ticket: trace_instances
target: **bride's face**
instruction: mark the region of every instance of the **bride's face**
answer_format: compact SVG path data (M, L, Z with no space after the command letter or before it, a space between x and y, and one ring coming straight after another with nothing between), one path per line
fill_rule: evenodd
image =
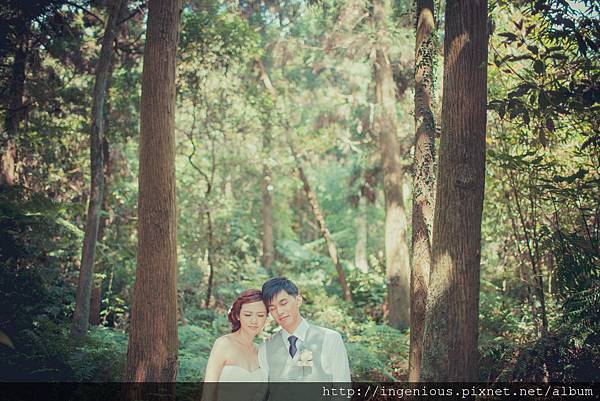
M265 305L261 300L256 302L248 303L241 305L239 320L241 329L255 336L262 331L265 325L267 317L267 311Z

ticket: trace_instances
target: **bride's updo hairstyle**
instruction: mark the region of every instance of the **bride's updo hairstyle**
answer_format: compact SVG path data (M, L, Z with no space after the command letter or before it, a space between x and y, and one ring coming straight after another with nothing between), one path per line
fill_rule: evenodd
M232 328L232 332L238 331L241 327L239 318L242 305L244 304L256 302L262 302L262 292L257 289L248 289L250 290L243 291L234 302L228 313L228 319L231 324Z

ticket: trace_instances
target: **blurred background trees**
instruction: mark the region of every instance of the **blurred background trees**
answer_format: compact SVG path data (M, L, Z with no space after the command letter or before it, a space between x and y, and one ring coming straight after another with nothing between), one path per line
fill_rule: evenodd
M200 381L213 339L227 331L226 311L239 291L258 286L271 275L283 274L295 281L304 293L303 312L308 319L344 333L354 379L407 379L409 332L396 323L400 316L392 306L386 239L386 171L382 163L380 103L376 73L377 60L388 60L392 81L386 112L396 121L399 179L395 185L405 209L406 222L394 244L408 244L401 256L411 263L413 178L416 5L412 2L392 1L384 14L376 14L377 3L354 0L341 1L225 2L217 0L192 0L183 2L177 64L175 132L179 354L178 381ZM106 1L1 1L0 89L2 93L2 188L0 192L0 329L11 339L14 349L0 342L1 377L67 380L116 380L123 377L135 276L137 249L140 99L147 12L145 2L129 0L117 23L112 74L104 112L106 131L103 147L105 187L101 210L88 336L76 346L68 342L69 326L74 312L89 191L91 113L94 79L106 23ZM482 230L479 317L479 380L592 380L599 376L599 311L598 86L599 7L596 2L510 1L489 2L487 157ZM435 2L437 25L432 38L432 111L440 137L444 22L444 4ZM325 240L299 176L291 146L296 152L330 235ZM350 303L339 280L340 267L348 284ZM338 265L332 260L328 242L335 243ZM268 89L259 66L270 80Z

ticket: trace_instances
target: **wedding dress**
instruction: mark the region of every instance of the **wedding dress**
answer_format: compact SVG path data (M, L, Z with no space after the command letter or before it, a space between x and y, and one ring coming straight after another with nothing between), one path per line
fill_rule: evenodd
M218 391L218 401L235 401L239 400L250 401L261 401L265 400L268 388L267 378L264 372L260 367L252 371L249 371L237 365L225 365L222 370L219 380Z
M252 371L249 371L239 366L235 365L225 365L222 370L219 380L219 382L267 382L266 377L264 377L263 371L260 367Z

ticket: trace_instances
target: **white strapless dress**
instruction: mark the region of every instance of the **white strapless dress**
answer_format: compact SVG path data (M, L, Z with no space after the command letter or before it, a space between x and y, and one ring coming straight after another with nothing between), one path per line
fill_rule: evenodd
M222 370L219 380L219 382L266 382L267 380L264 370L260 368L260 367L252 371L249 371L239 366L235 365L225 365Z
M218 384L218 394L217 399L220 401L265 401L268 388L268 381L264 370L259 367L253 371L249 371L236 365L225 365L222 370Z

